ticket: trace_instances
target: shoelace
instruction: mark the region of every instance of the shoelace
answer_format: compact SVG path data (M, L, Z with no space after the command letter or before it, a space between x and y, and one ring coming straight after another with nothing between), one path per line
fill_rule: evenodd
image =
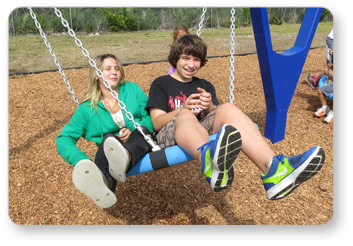
M275 156L279 159L280 163L284 163L285 162L284 158L286 157L282 154L278 154L280 155Z
M201 150L199 149L204 150L207 146L209 148L212 143L213 145L214 141L215 140L210 140L212 141L207 142L198 148L197 150Z

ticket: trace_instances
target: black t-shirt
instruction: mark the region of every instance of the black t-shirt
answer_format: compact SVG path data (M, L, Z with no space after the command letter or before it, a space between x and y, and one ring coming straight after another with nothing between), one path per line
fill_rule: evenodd
M179 108L184 104L186 100L191 94L198 93L197 89L198 87L202 88L208 92L212 94L212 101L215 106L219 104L216 94L214 86L206 80L193 77L193 80L190 82L181 82L175 79L169 75L165 75L157 78L153 82L150 89L149 95L149 99L146 106L148 113L151 108L157 108L167 112L167 113Z

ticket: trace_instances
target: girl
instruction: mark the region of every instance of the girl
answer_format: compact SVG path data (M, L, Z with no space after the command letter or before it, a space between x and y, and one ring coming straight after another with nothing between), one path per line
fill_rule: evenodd
M110 91L103 83L103 79L98 77L94 68L90 68L88 90L82 102L79 106L69 122L63 129L61 133L56 140L58 152L66 162L74 166L73 177L74 185L82 192L94 201L99 207L106 208L112 206L117 200L115 195L116 181L125 182L127 169L131 169L142 156L147 153L150 149L149 145L145 142L143 137L134 127L133 123L126 117L126 112L120 109L118 102L112 95ZM125 103L126 110L133 115L135 122L139 123L147 134L149 131L153 132L153 128L149 114L144 110L148 98L139 86L131 82L124 82L124 71L122 66L115 55L109 54L96 56L95 61L97 66L103 73L103 77L110 83L112 90L119 94L119 99ZM81 136L87 140L95 142L98 147L94 162L82 151L77 146L77 142Z

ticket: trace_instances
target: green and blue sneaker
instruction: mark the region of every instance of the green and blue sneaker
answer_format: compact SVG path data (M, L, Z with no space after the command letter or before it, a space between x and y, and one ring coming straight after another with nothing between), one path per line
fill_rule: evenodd
M324 150L320 147L317 146L310 149L302 154L292 157L288 157L280 155L274 157L270 168L267 174L261 176L268 199L273 200L280 199L288 195L292 192L301 184L313 176L318 173L324 163L325 157Z
M233 166L234 162L238 155L241 149L242 143L240 132L234 127L226 124L222 126L216 136L215 140L212 140L198 148L200 150L201 148L201 172L205 175L206 179L210 184L211 188L216 192L220 191L230 186L233 181L234 177L234 170Z

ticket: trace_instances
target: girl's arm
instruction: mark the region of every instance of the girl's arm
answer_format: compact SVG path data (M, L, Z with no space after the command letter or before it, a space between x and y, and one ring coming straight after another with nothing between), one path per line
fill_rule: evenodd
M56 142L57 146L57 150L60 155L65 161L74 166L82 159L90 159L86 154L77 147L77 142L80 137L84 135L85 129L85 117L84 112L82 112L82 108L78 108L72 117L70 121L63 129L59 136L57 137Z

